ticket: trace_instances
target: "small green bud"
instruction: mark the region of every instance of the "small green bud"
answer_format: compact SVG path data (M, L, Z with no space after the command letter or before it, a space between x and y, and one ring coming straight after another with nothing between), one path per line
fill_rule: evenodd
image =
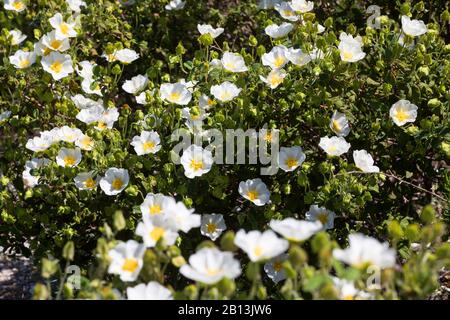
M68 241L65 245L63 249L63 254L62 254L64 258L68 261L72 261L74 259L74 255L75 249L74 242L72 241Z
M113 216L113 225L116 230L116 231L120 231L124 229L126 227L126 223L125 219L121 210L116 210Z
M234 231L230 231L232 230L228 231L221 237L220 244L221 249L225 251L229 251L233 252L238 250L236 249L238 249L234 243L235 234Z
M426 205L422 210L420 217L423 222L427 224L431 223L434 221L436 214L436 213L432 205Z
M308 256L306 252L301 248L297 245L292 245L289 251L289 259L294 266L300 266L308 261Z

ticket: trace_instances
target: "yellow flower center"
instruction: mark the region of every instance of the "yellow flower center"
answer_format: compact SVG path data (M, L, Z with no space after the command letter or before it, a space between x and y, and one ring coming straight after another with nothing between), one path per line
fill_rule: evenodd
M69 27L66 23L62 23L60 26L60 30L62 34L67 35L69 31Z
M190 164L190 168L194 170L195 171L203 169L203 163L202 161L198 161L194 159L192 160L191 160Z
M353 58L353 53L348 51L345 51L343 54L343 56L345 60L349 60Z
M21 68L25 68L29 66L30 64L30 60L26 58L25 59L21 59L19 62L19 67Z
M280 57L275 58L274 63L275 67L279 68L282 67L285 62L285 60L282 56L278 56Z
M77 159L73 156L71 155L67 155L69 156L64 157L64 162L66 166L73 166L75 164L76 160Z
M50 46L53 50L58 50L60 47L62 43L63 42L55 39L51 41Z
M18 1L16 2L15 2L11 5L15 8L14 9L18 10L22 10L25 6L24 3L20 2L22 1Z
M124 271L131 272L131 273L135 271L138 267L138 261L135 259L131 258L126 258L122 267L123 272Z
M264 136L264 140L268 142L270 142L272 139L272 133L268 132L270 133L268 133Z
M160 214L162 210L161 211L161 206L157 204L153 204L155 205L151 205L149 209L150 215L155 215Z
M100 120L97 124L97 127L102 130L106 128L107 126L105 122L101 121Z
M155 146L155 143L152 141L148 141L144 143L143 146L144 151L148 151L152 150Z
M177 92L172 92L169 96L169 101L178 102L181 98L181 94Z
M154 227L152 231L150 233L150 237L156 242L160 240L163 236L166 230L160 227Z
M255 190L250 190L247 192L247 196L249 200L253 201L257 199L259 195L257 191Z
M220 269L212 268L207 268L206 271L207 275L210 276L214 276L218 274L219 274L220 270L221 271Z
M260 257L262 255L263 251L264 250L260 247L262 246L257 245L259 246L257 246L254 248L254 252L253 252L256 257Z
M92 147L93 141L94 140L90 137L84 137L80 142L82 147L85 149L87 149L91 147Z
M208 223L206 226L207 232L210 233L214 233L217 229L217 225L213 223Z
M294 13L292 11L288 10L283 10L283 14L284 16L288 16L289 17L294 15Z
M118 190L120 190L121 189L123 185L123 181L119 178L117 178L113 180L112 184L111 184L113 189Z
M273 75L269 80L269 83L273 86L278 86L279 84L283 82L283 78L277 75Z
M338 121L337 120L333 120L332 123L332 125L333 131L337 132L341 131L342 128L341 127Z
M231 97L231 93L228 91L223 91L220 95L220 100L225 101L225 100L229 100Z
M350 294L346 295L343 297L343 300L354 300L354 296Z
M59 61L55 61L55 63L54 61L50 67L50 69L56 73L60 73L62 70L63 64Z
M403 109L398 109L395 114L395 116L399 122L403 122L409 119L409 116L407 112Z
M280 272L282 269L282 263L278 261L277 261L273 263L273 267L276 272Z
M231 62L228 62L224 64L225 68L230 69L234 69L236 67L235 63Z
M298 163L297 159L293 158L288 158L285 163L287 167L292 168L297 166L298 164Z
M326 224L328 221L328 214L325 212L320 213L317 217L317 221L318 219L322 224Z
M85 187L91 189L95 187L95 180L91 177L90 177L84 181L84 183Z

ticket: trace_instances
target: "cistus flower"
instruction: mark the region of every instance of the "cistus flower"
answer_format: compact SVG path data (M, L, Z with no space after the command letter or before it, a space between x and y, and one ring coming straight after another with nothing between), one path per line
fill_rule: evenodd
M240 54L229 52L225 52L221 60L222 65L225 70L236 73L248 71L248 69L243 58Z
M320 221L322 224L323 230L333 229L334 225L335 213L323 207L319 207L318 205L311 205L308 212L305 215L306 222L307 221Z
M84 1L80 0L66 0L66 2L70 9L75 12L78 13L81 11L81 7L86 7L86 3Z
M351 281L344 279L340 279L336 277L332 277L333 282L335 287L338 291L339 299L344 300L365 300L372 299L373 295L367 292L360 290L356 288L353 281Z
M131 94L136 95L142 91L147 87L149 80L147 76L145 75L138 75L128 80L126 80L122 86L122 89L126 92Z
M161 99L165 100L168 102L180 105L187 105L191 100L192 94L184 84L180 83L176 83L172 84L168 83L163 83L160 88L160 93Z
M133 240L129 240L126 242L122 242L118 243L114 249L109 250L108 255L111 260L110 264L108 268L108 273L115 274L119 275L121 280L125 282L131 282L136 280L142 268L143 264L143 258L145 251L145 246Z
M180 273L187 278L206 284L215 284L224 278L233 279L237 278L241 273L241 269L239 261L234 258L232 252L223 252L215 248L204 248L189 257L189 264L183 265L180 269Z
M289 246L288 241L278 238L274 232L270 230L267 230L262 233L256 230L247 232L241 229L237 232L234 240L234 244L245 252L248 256L251 261L254 262L267 260L275 257L281 254L286 251Z
M176 10L180 10L184 8L186 3L186 1L178 0L171 0L165 7L165 9L169 11Z
M63 52L69 49L70 47L69 39L68 38L60 39L56 38L56 33L57 32L53 31L49 33L48 33L42 37L42 44L45 48L43 53L44 56L46 56L52 52L52 51L56 51ZM49 50L48 53L45 50Z
M347 119L345 115L345 114L335 111L332 116L329 126L332 131L339 137L345 137L349 134L350 130L350 127Z
M26 9L26 5L24 1L22 0L4 0L4 9L7 10L13 11L20 12L24 11Z
M96 188L98 184L98 180L94 175L94 171L90 171L88 172L83 172L78 174L74 179L74 180L76 187L80 190L92 190Z
M201 176L206 173L210 172L213 162L214 162L211 151L202 148L202 147L195 145L191 145L184 151L181 157L180 161L184 169L184 173L187 178L192 179Z
M173 245L178 237L177 230L173 229L173 226L167 218L161 215L158 215L151 219L146 219L138 224L136 228L136 234L142 237L144 243L147 248L155 247L158 242L161 241L166 245Z
M158 133L153 131L142 131L140 135L133 137L131 144L134 148L137 155L154 154L158 152L161 148L160 142L160 138Z
M270 260L264 264L264 270L269 278L275 283L278 283L286 279L286 275L282 265L284 261L288 260L288 254L282 254L280 255L275 257Z
M25 163L24 171L22 173L22 178L25 188L32 188L39 184L40 176L35 174L33 176L31 173L32 170L37 169L39 169L47 166L52 162L48 159L44 158L33 158Z
M195 214L195 209L188 209L183 202L174 202L169 202L167 206L164 210L164 216L166 217L169 224L173 230L180 230L185 233L189 232L190 229L200 227L201 223L201 217L199 214Z
M270 25L265 28L265 33L272 38L276 39L285 37L293 28L293 24L284 22L281 25L273 24Z
M54 16L49 19L49 22L51 26L55 29L55 35L56 39L63 40L61 39L76 37L77 33L74 28L75 28L75 22L69 21L65 22L63 18L61 13L56 13Z
M129 182L129 177L128 170L112 167L105 172L105 176L101 178L100 183L99 182L101 188L105 193L107 195L116 195L122 192L127 186Z
M354 39L352 35L348 35L343 32L340 35L340 42L338 47L340 52L341 60L347 62L356 62L364 58L366 54L362 50L362 39L359 35Z
M269 224L271 229L283 236L286 239L293 242L298 242L306 240L319 231L324 227L320 221L313 221L297 220L293 218L287 218L283 220L271 220Z
M355 150L353 153L353 157L356 167L363 171L364 172L371 173L375 173L380 171L378 166L374 166L374 161L371 155L365 150Z
M301 147L297 146L287 148L281 147L278 160L278 165L283 171L288 172L294 171L296 169L305 161L306 157Z
M11 45L18 45L24 41L27 37L27 36L23 34L20 30L14 29L16 30L11 30L8 32L11 39L10 41Z
M286 2L282 2L278 4L275 4L274 9L279 13L282 18L290 21L294 22L298 21L300 17L296 14L295 10L291 7L290 3Z
M51 52L50 54L42 58L41 62L43 69L51 74L54 80L58 81L59 80L70 75L74 70L72 66L72 61L71 56L67 54L65 55L61 54L58 52Z
M270 201L270 192L265 183L259 178L254 179L250 179L245 181L240 182L239 185L238 191L241 196L258 206L262 206L266 204Z
M142 283L134 287L127 287L127 296L128 300L173 300L173 296L171 291L157 282L156 281L152 281L147 284Z
M293 0L289 3L293 10L294 10L301 13L305 13L313 10L314 6L314 4L312 1L298 0Z
M403 15L401 18L402 25L402 29L405 34L410 36L413 37L419 36L424 34L428 31L427 27L423 21L419 20L411 20L411 18L407 16Z
M212 95L218 100L222 102L228 102L232 100L236 97L238 96L242 89L238 88L235 84L226 81L219 85L213 85L210 90Z
M268 85L271 89L274 89L278 87L284 80L287 74L285 70L279 69L274 69L276 70L271 70L271 72L266 76L268 77L259 76L261 80L262 81Z
M309 63L312 59L310 55L306 53L305 53L300 49L289 48L287 52L286 51L286 56L289 61L295 65L299 66L303 66Z
M36 55L34 52L30 52L21 50L18 50L11 56L9 58L10 63L16 67L14 68L20 69L24 69L29 67L36 62Z
M146 196L142 204L141 203L140 208L142 215L144 221L149 217L152 218L159 215L165 215L167 209L169 205L175 205L175 201L174 198L158 193L158 194L149 193Z
M80 148L70 149L66 148L62 147L64 148L61 148L57 156L56 157L56 162L59 166L66 167L74 167L78 165L81 161L82 156Z
M222 234L225 229L226 231L226 225L222 215L220 214L204 214L201 218L201 234L208 237L213 241L215 241Z
M339 156L345 153L350 149L351 145L342 137L338 137L334 136L330 138L327 136L321 138L319 143L319 147L325 151L329 156Z
M411 123L415 121L417 117L417 113L418 107L407 100L402 99L397 102L390 107L390 112L389 114L394 123L398 126L402 126L407 123Z
M271 51L262 55L262 62L264 66L268 66L273 69L280 69L284 67L289 61L287 56L288 52L288 50L285 46L279 45L281 46L277 46L273 47Z
M139 55L136 51L129 49L124 49L116 50L110 54L105 53L101 56L103 57L109 62L113 62L118 61L124 64L129 64L138 59Z
M349 234L349 246L345 249L333 249L333 256L334 258L354 267L359 268L374 266L378 267L382 269L394 267L396 262L396 250L389 248L389 243L381 243L377 240L359 233Z
M197 27L198 30L201 35L207 34L211 35L212 38L216 38L224 32L224 28L213 28L211 25L207 24L198 24Z

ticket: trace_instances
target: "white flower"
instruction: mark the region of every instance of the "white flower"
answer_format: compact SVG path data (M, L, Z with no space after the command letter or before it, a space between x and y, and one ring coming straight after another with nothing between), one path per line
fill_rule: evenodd
M76 37L77 33L74 28L75 26L75 22L65 22L61 14L62 13L56 13L53 17L49 19L50 25L54 28L56 32L55 34L57 39L63 39L67 38Z
M165 100L171 103L174 103L180 105L187 105L191 100L192 94L184 84L180 83L173 83L175 84L167 83L163 83L160 88L160 93L161 99Z
M207 114L204 110L199 108L198 110L198 114L193 114L191 108L187 107L186 107L182 109L182 117L190 121L201 121L205 119L207 115Z
M72 102L73 102L78 109L88 109L95 106L99 106L103 107L103 103L102 100L99 100L95 101L91 99L87 98L80 94L76 94L75 96L71 97Z
M128 300L173 300L173 297L171 291L157 282L155 281L151 281L146 285L142 283L134 287L127 287L127 296Z
M336 278L337 277L332 277L334 285L339 293L339 299L344 300L363 300L372 299L373 295L367 292L358 289L354 286L354 282L348 280Z
M81 130L77 128L72 128L68 126L64 126L60 128L57 128L55 131L57 135L57 139L61 141L72 143L73 143L80 138L83 134Z
M14 65L17 69L22 69L27 68L36 62L36 54L33 52L29 52L21 50L18 50L11 56L9 58L10 63Z
M10 10L18 12L21 12L25 10L26 8L26 6L23 0L4 0L4 9L6 10Z
M117 109L118 108L110 108L104 111L104 112L98 121L96 126L95 128L100 131L106 129L106 128L111 129L116 121L117 121L119 117L119 113Z
M181 274L190 279L207 284L215 284L224 278L235 279L241 274L241 269L239 261L234 258L232 252L223 252L215 248L204 248L189 257L189 264L183 265L180 269Z
M376 266L382 269L394 267L396 259L396 253L394 249L390 249L388 243L381 243L377 240L359 233L349 235L349 246L345 249L333 249L333 256L334 258L355 267Z
M311 205L308 212L306 213L305 218L308 221L320 221L322 225L324 230L332 229L334 226L335 213L323 207L319 207L316 205Z
M94 139L87 135L83 134L81 134L77 139L75 142L75 145L83 150L90 151L94 148L95 143Z
M71 10L77 13L79 13L81 11L81 7L83 6L86 7L86 3L84 1L80 0L66 0L66 2Z
M338 136L343 137L347 136L349 134L350 130L349 124L345 114L335 111L332 116L329 126L334 133Z
M63 146L59 152L56 157L56 162L59 166L66 167L74 167L78 165L81 161L82 156L81 154L81 150L78 148L72 149L64 148Z
M174 198L158 193L158 194L149 193L146 196L143 203L140 206L141 213L144 221L148 219L149 217L152 218L159 215L165 215L167 209L169 205L175 204Z
M294 242L298 242L306 240L319 231L323 228L321 221L313 221L297 220L293 218L287 218L283 220L271 220L269 224L272 229L287 239Z
M199 107L203 110L207 110L211 108L212 105L213 107L214 102L212 99L205 94L202 94L199 99Z
M76 116L76 118L86 124L90 124L96 122L98 122L104 113L105 111L104 107L100 105L96 105L89 107L90 108L82 109Z
M284 67L289 61L287 57L288 50L285 46L279 45L281 46L277 46L273 47L271 51L262 55L262 62L264 66L268 66L272 68L273 69L280 69Z
M353 153L353 158L356 166L360 169L365 172L371 173L380 172L379 167L375 166L374 165L374 161L371 155L365 150L355 150Z
M130 143L134 148L137 155L143 155L151 153L154 154L160 150L161 148L160 142L160 138L158 133L153 131L142 131L140 136L134 136L131 143Z
M226 225L223 218L223 215L219 214L204 214L201 218L201 234L208 237L213 241L215 241L221 235L224 230L226 230Z
M294 22L299 20L299 17L288 2L282 2L279 4L275 4L274 8L277 12L278 11L282 18L286 19L287 20L292 21Z
M113 62L118 61L124 64L129 64L138 59L139 58L139 54L135 51L130 49L122 49L120 50L115 50L113 53L109 54L104 53L102 56L103 57L109 62Z
M270 25L265 28L265 33L272 38L276 39L284 37L293 29L293 25L290 23L282 23L281 25L273 24Z
M319 147L323 149L328 155L333 156L339 156L345 153L349 150L351 146L350 143L346 142L345 138L341 137L338 137L334 136L330 138L327 136L321 138L319 143Z
M157 243L161 240L166 245L173 245L178 237L179 236L176 230L173 229L171 223L162 216L160 215L151 219L147 219L143 222L139 222L136 228L136 235L142 236L144 244L148 248L155 247Z
M74 70L72 66L72 60L70 55L66 54L64 55L60 53L56 52L51 52L50 54L42 58L41 62L43 69L51 74L54 80L59 80L63 78L68 76L69 74L73 73Z
M12 112L10 111L3 111L5 112L1 112L0 115L0 122L7 120L11 115Z
M165 9L169 11L176 10L180 10L184 8L186 3L185 1L179 0L171 0L165 7Z
M197 28L201 35L208 34L210 34L212 38L216 38L224 32L224 29L222 28L213 28L211 25L207 24L199 24L198 23Z
M219 85L213 85L210 90L212 95L217 99L222 102L227 102L232 100L236 97L238 96L242 89L238 88L235 84L226 81Z
M135 95L137 95L137 94L145 89L149 81L147 76L145 75L137 75L130 80L126 80L122 86L122 89L128 93Z
M390 116L394 122L398 126L402 126L407 123L411 122L411 123L415 121L417 117L417 113L418 107L407 100L400 100L391 106L390 111Z
M364 58L366 54L362 50L362 39L359 35L356 38L343 32L340 35L340 42L338 47L340 51L341 60L347 62L356 62Z
M143 258L145 251L145 246L133 240L129 240L126 242L121 242L113 249L109 250L108 254L111 260L111 262L108 269L108 273L114 274L118 274L121 280L125 282L135 281L139 274L143 265Z
M293 146L295 147L285 148L287 147L281 147L279 155L279 159L278 164L281 169L286 172L294 171L297 168L305 161L306 157L301 147L297 146Z
M184 151L181 157L180 161L184 168L185 176L191 179L202 175L209 172L211 168L213 163L213 159L211 151L203 149L202 147L195 145L191 145Z
M47 150L51 145L52 143L53 142L48 139L43 137L35 137L33 138L28 140L25 146L28 149L34 152L39 152Z
M403 15L401 19L402 25L402 29L405 34L413 37L422 35L424 34L428 31L427 27L423 21L419 20L411 20L411 18L407 16Z
M286 251L289 246L289 242L283 239L278 238L274 232L270 230L266 230L266 231L262 233L256 230L247 233L241 229L236 234L234 242L236 246L240 248L245 252L246 252L250 260L254 262L259 261L270 259L279 255Z
M50 160L45 158L34 158L30 161L26 161L25 168L25 169L22 174L22 179L25 187L28 188L32 188L39 184L39 182L40 176L34 175L31 174L31 170L36 169L38 169L49 165L50 164Z
M266 76L268 77L259 76L261 80L265 83L272 89L274 89L278 87L284 80L287 74L283 69L274 69Z
M127 186L129 182L129 177L128 170L124 169L120 169L112 167L107 170L104 177L101 178L100 182L100 186L103 191L108 195L116 195L123 191Z
M11 38L11 45L18 45L24 41L24 40L28 37L21 32L22 31L15 29L17 30L11 30L9 31L9 35Z
M83 172L78 174L74 179L75 184L78 189L81 190L92 190L96 188L99 180L94 177L94 171L90 171L88 172Z
M56 33L53 29L53 31L43 36L41 42L44 47L52 51L56 51L63 52L69 49L70 47L69 39L68 38L60 39L56 38ZM44 54L45 57L48 54Z
M288 259L288 255L286 254L282 254L278 256L273 258L264 264L264 270L269 278L275 283L277 283L286 279L286 275L282 265L282 263Z
M309 12L309 11L313 10L314 6L314 4L312 1L298 0L292 0L291 2L291 6L293 10L303 13Z
M243 58L240 54L236 53L232 53L227 51L223 55L221 62L224 69L228 71L237 73L238 72L243 72L248 71L248 69L245 64L245 62Z
M295 65L299 66L303 66L310 62L312 59L310 55L306 53L305 53L300 49L289 48L287 52L286 51L286 56L289 61Z
M200 227L201 223L201 216L198 214L194 214L195 209L189 209L185 206L183 202L168 201L168 204L164 210L164 215L167 219L169 224L173 230L180 230L185 233L189 232L190 229Z
M147 90L140 93L139 95L135 96L136 102L137 103L143 105L145 105L149 103L150 102L147 97L149 96L153 96L155 91L155 89L151 90Z
M324 59L323 58L325 57L325 53L321 50L315 47L311 52L310 54L309 54L312 60Z
M260 178L257 178L252 180L248 180L240 182L238 190L239 194L245 198L245 199L249 200L258 206L262 206L270 201L270 193L266 185Z
M96 65L95 63L92 63L86 60L78 63L78 66L80 67L76 67L76 71L79 76L85 79L92 79L94 76L94 72L93 70Z

